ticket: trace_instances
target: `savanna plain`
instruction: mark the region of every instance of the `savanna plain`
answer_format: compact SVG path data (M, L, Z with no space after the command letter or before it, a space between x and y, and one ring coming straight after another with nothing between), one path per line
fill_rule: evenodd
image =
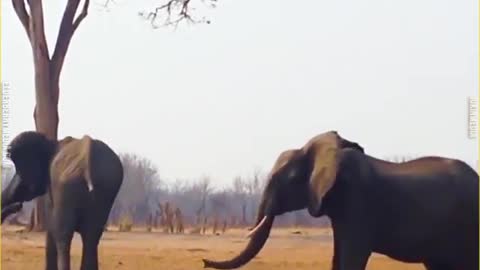
M139 229L128 232L119 232L112 228L103 234L99 249L100 269L105 270L121 269L130 270L152 270L163 269L180 270L203 269L202 258L217 259L226 259L233 256L243 249L247 242L246 235L247 229L232 229L221 235L203 234L168 234L161 232L149 232ZM247 270L293 269L331 269L331 260L333 252L332 234L330 229L292 228L278 228L272 230L270 237L261 252L248 264L241 268ZM45 239L43 233L23 232L14 227L2 226L2 269L13 270L35 270L44 268ZM378 254L373 254L367 266L368 270L410 270L425 269L419 264L407 264L398 262ZM76 233L72 246L72 269L79 269L81 254L81 238Z

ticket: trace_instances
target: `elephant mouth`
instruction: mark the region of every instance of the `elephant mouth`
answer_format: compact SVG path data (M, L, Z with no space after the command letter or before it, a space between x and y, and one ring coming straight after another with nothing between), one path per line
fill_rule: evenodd
M1 221L2 225L4 221L9 215L19 212L22 209L23 205L21 202L17 202L15 203L10 204L6 206L3 206L2 204Z

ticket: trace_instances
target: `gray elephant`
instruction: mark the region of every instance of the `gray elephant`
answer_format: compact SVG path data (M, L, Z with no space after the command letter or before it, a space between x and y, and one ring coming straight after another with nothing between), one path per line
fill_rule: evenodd
M310 140L304 147L283 152L279 157L273 167L260 204L255 228L250 232L251 238L245 249L237 256L230 260L222 261L203 260L205 268L230 269L237 268L249 262L261 250L269 236L275 216L288 212L307 208L311 216L318 217L325 215L331 219L334 237L334 253L332 265L334 270L364 270L372 252L380 253L402 262L423 263L428 270L479 270L479 176L474 170L462 161L439 157L425 157L402 163L393 163L378 159L365 154L362 147L341 137L337 132L331 131L319 135Z
M83 246L81 264L81 270L98 270L98 257L97 248L112 206L123 180L123 167L119 158L106 144L101 141L85 136L80 139L68 137L58 142L50 140L40 133L29 131L20 134L13 139L8 149L8 156L15 165L16 173L10 183L2 192L2 221L10 214L21 208L21 203L31 200L46 193L46 220L47 224L46 255L46 270L70 270L70 250L71 242L74 232L78 232L81 236Z

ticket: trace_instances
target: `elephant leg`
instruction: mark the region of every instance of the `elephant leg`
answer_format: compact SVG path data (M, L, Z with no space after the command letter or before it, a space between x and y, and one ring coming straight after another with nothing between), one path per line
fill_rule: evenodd
M58 270L70 270L70 253L71 241L73 237L73 230L72 230L67 233L66 234L59 237L54 241L56 242L57 258Z
M55 241L53 235L50 231L48 231L46 237L46 270L56 270L58 269L57 262L57 253Z
M332 270L365 270L368 261L371 254L371 250L368 243L369 243L367 234L356 226L342 225L334 227L334 253L332 265ZM347 224L351 224L355 225L355 223L344 223Z
M53 228L52 235L53 235L56 247L57 258L57 262L58 270L70 270L70 254L71 242L73 237L76 220L75 213L71 212L64 213L65 209L61 209L60 211L54 214Z
M371 253L368 249L359 247L354 244L347 242L349 241L344 241L338 249L338 250L334 256L334 261L332 265L333 270L365 270L368 261Z
M334 238L334 246L332 262L331 267L332 270L337 270L339 266L338 263L339 254L338 247L339 247L338 240L337 241L335 236Z
M84 214L85 220L82 221L79 230L83 242L81 265L80 270L98 270L98 246L110 213L113 203L114 198L103 197L97 196L94 201L92 199L92 207L89 212Z
M98 270L98 248L99 238L98 233L94 234L91 232L86 232L81 235L82 237L83 248L82 251L81 266L80 270Z

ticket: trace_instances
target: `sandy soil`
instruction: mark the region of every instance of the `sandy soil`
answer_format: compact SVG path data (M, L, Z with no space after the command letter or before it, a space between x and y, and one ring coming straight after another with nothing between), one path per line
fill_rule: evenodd
M111 232L104 233L99 249L100 263L100 269L104 270L119 269L146 270L169 269L173 270L202 269L201 258L218 259L225 259L231 257L243 248L247 241L244 236L247 230L235 230L219 236L211 235L169 235L159 232L150 233L143 231L136 231L127 233ZM331 231L324 229L302 229L300 234L294 234L288 229L276 229L259 255L242 269L248 270L275 269L330 269L332 253ZM10 228L3 226L2 231L2 269L36 270L44 268L44 235L40 233L19 233ZM371 270L398 269L406 270L425 269L419 264L404 264L379 255L374 254L370 259L367 269ZM79 265L81 253L81 242L80 237L76 235L73 242L72 251L72 269L79 269Z

